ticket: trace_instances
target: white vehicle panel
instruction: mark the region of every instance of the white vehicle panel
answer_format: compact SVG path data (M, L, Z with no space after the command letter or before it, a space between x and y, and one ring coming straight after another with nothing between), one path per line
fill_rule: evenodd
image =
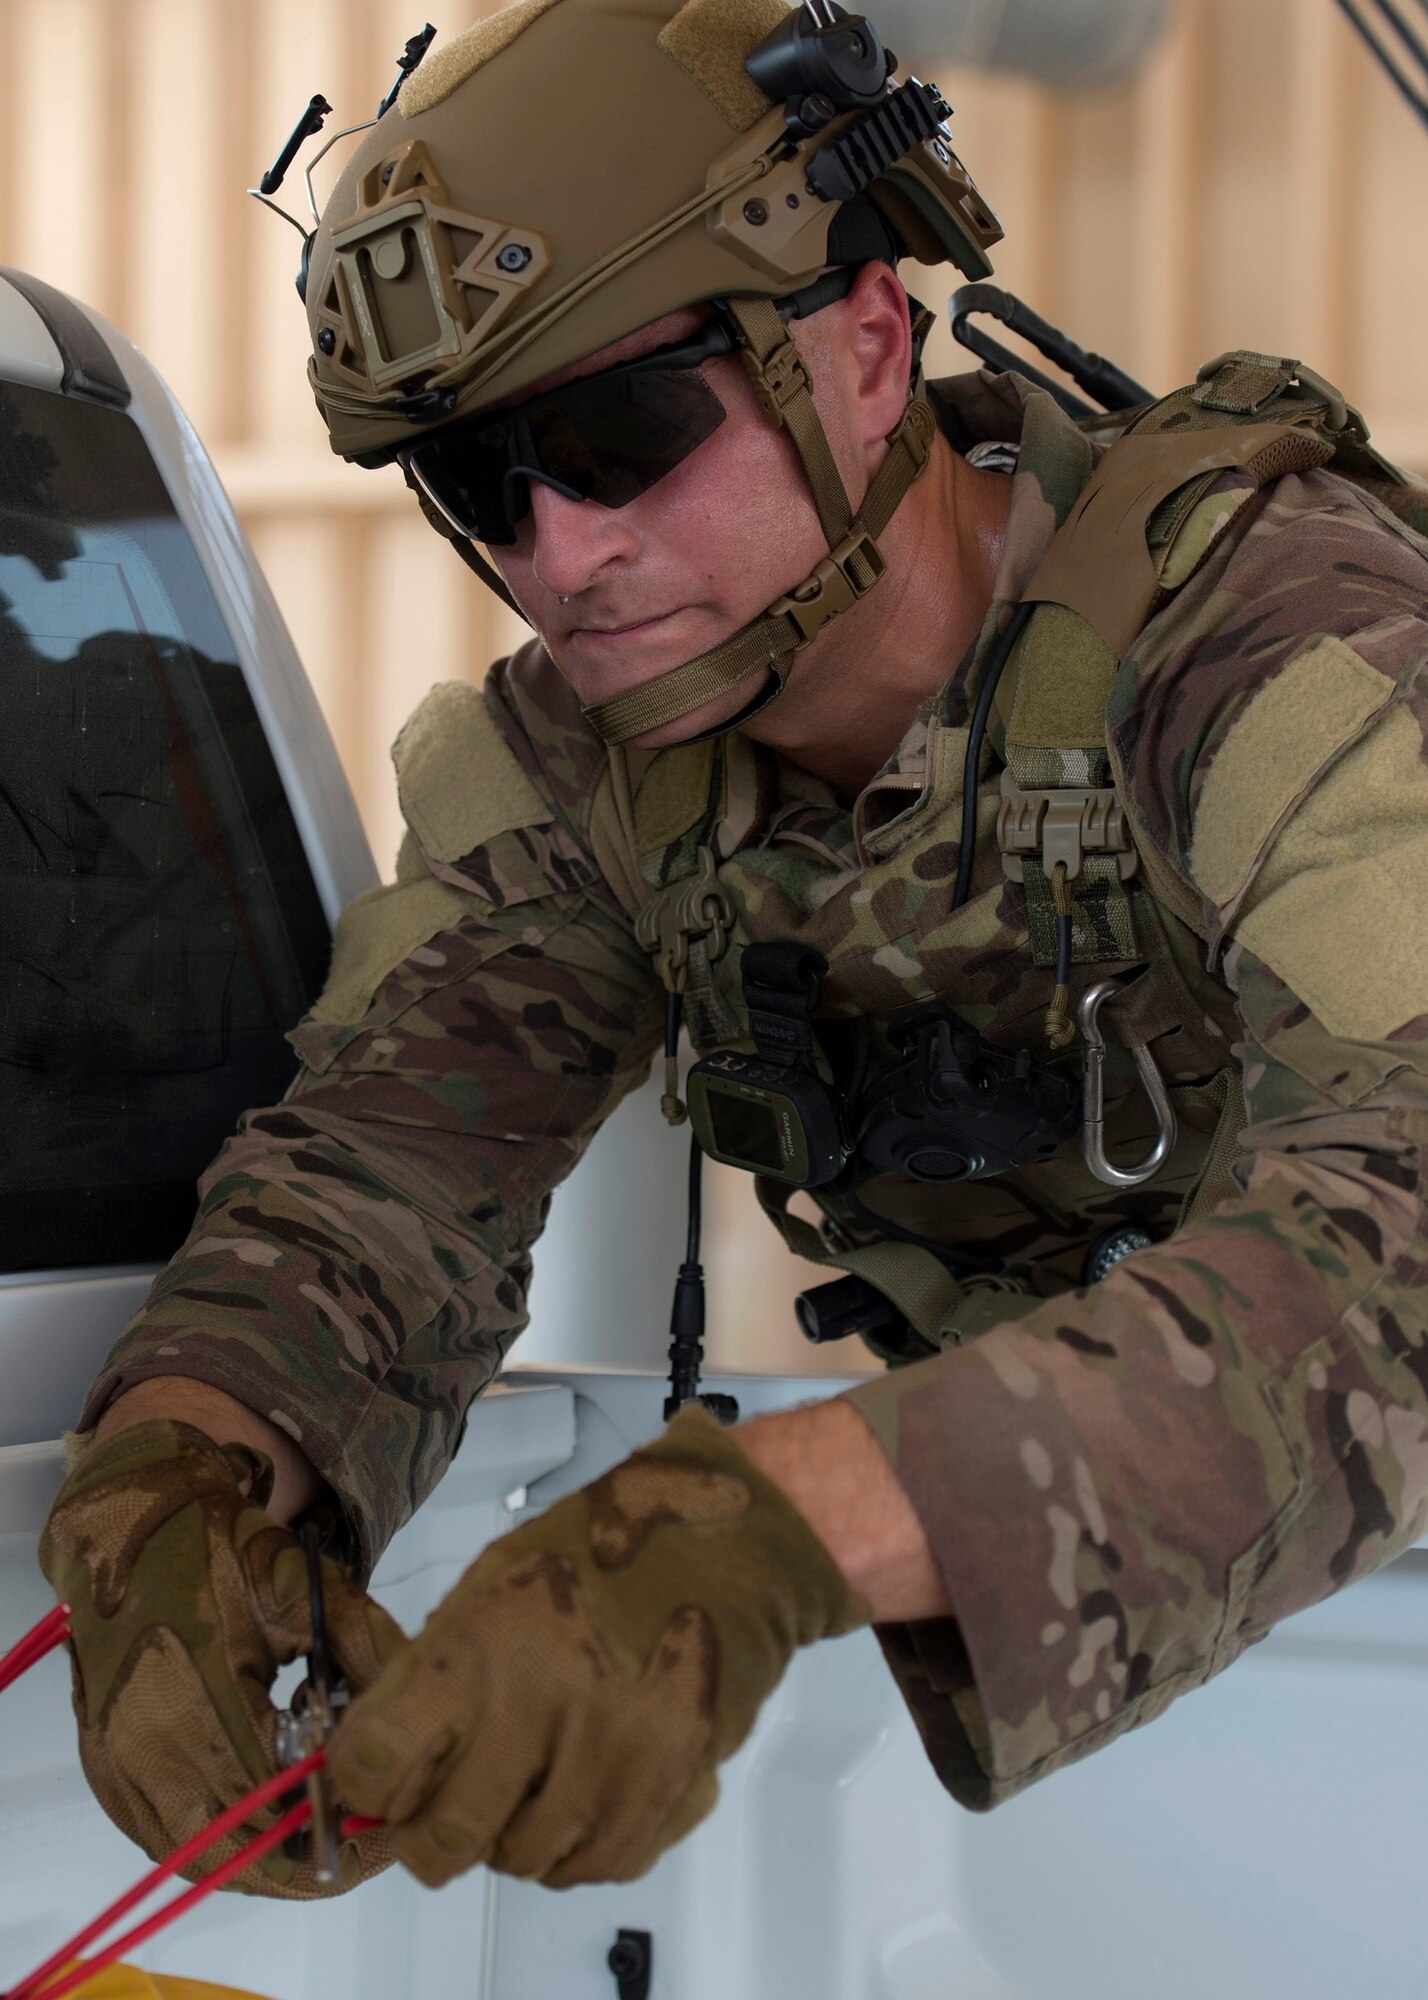
M37 311L12 285L0 278L0 376L35 387L58 392L63 378L62 358Z
M743 1751L725 1767L717 1812L641 1882L555 1893L477 1871L434 1896L396 1869L337 1903L297 1906L218 1896L136 1955L152 1969L221 1980L281 2000L616 2000L607 1954L621 1928L649 1932L654 1950L650 2000L1200 2000L1420 1999L1425 1977L1416 1898L1421 1810L1428 1768L1428 1572L1414 1556L1282 1627L1230 1672L1155 1723L985 1818L959 1812L939 1787L868 1633L800 1653ZM411 1630L483 1544L518 1518L506 1498L537 1507L592 1476L658 1429L662 1382L648 1374L516 1371L476 1406L463 1452L431 1502L395 1539L376 1575L376 1595ZM0 1980L20 1975L142 1871L142 1857L104 1821L77 1768L63 1662L51 1658L0 1699ZM36 1522L60 1469L58 1449L0 1456L0 1647L48 1607L31 1553ZM808 1382L724 1378L749 1414L805 1399Z

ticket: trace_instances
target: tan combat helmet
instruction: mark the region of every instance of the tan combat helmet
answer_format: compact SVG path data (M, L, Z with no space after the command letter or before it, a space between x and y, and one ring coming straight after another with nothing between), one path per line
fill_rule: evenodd
M926 402L912 396L885 460L855 519L810 396L810 381L785 321L826 301L815 283L828 268L905 255L987 277L987 251L1003 233L950 147L941 94L914 78L899 84L874 27L826 0L790 12L776 0L520 0L426 58L368 134L338 182L311 244L303 287L315 346L309 374L335 450L367 467L398 459L420 493L410 455L438 429L446 432L675 309L710 301L732 332L770 422L788 427L812 487L830 552L812 576L727 642L588 714L612 744L680 719L724 691L747 683L750 699L730 728L781 689L794 657L830 619L866 594L884 570L875 539L926 460L935 425ZM506 591L451 518L443 522L427 490L423 506L493 587Z

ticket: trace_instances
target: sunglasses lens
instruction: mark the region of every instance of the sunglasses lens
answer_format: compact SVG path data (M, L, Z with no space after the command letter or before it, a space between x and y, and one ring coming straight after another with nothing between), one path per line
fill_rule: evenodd
M589 378L571 384L527 412L537 463L529 468L606 507L620 509L662 479L704 442L725 419L724 408L698 372L652 372Z
M489 544L504 546L514 543L516 516L508 506L505 481L511 462L509 426L499 425L480 430L475 426L462 426L434 436L410 450L406 462L428 496L459 532Z
M412 448L407 462L429 496L459 531L498 547L514 542L516 522L529 510L527 480L539 477L578 499L591 499L608 508L622 508L680 464L724 422L725 409L697 371L615 372L578 381L535 400L495 423L459 425Z

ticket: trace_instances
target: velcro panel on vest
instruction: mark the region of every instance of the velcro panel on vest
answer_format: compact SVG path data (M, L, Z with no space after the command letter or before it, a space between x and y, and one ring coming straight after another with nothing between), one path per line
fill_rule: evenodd
M1007 672L1015 675L1006 739L1006 759L1017 787L1026 792L1101 790L1110 784L1104 711L1119 661L1084 618L1062 606L1043 603L1034 614ZM1133 959L1137 953L1130 892L1114 855L1087 854L1072 888L1072 960L1076 963L1105 963ZM1057 962L1057 915L1052 881L1039 856L1026 856L1023 871L1033 963L1044 968Z
M1008 672L1015 676L1007 732L1007 748L1037 745L1067 750L1103 751L1105 740L1105 707L1119 659L1081 615L1056 603L1041 604L1019 644ZM1048 782L1095 782L1060 778Z

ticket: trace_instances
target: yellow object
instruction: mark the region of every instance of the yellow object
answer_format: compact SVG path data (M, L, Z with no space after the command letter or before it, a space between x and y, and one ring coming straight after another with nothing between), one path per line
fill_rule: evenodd
M77 2000L262 2000L262 1996L213 1983L150 1973L138 1967L116 1964L106 1968L76 1990Z

